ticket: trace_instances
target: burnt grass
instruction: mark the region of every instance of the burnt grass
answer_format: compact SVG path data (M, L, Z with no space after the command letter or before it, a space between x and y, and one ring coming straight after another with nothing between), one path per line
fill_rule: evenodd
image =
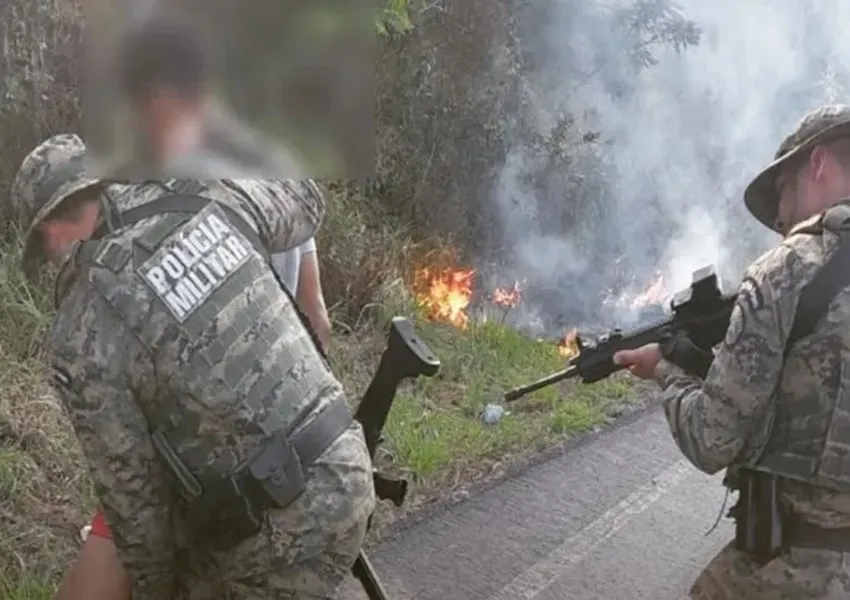
M331 353L331 363L347 388L352 404L356 404L367 386L384 348L387 324L393 315L405 315L413 320L419 333L442 361L438 375L404 383L396 399L376 461L382 472L409 480L408 502L401 510L381 502L370 542L378 540L382 531L398 517L459 495L478 484L500 478L516 465L575 436L598 429L617 416L642 406L644 394L632 393L632 380L621 374L589 386L570 381L541 390L508 406L503 419L490 426L481 422L482 409L509 388L527 383L565 367L555 343L535 340L499 323L472 323L467 330L421 320L401 284L385 287L368 317L355 326L337 326ZM77 552L79 530L90 521L97 504L88 475L88 467L60 405L46 385L46 366L40 344L50 320L49 285L27 285L17 268L17 250L14 239L0 254L0 338L0 442L0 598L15 600L51 599L54 587Z

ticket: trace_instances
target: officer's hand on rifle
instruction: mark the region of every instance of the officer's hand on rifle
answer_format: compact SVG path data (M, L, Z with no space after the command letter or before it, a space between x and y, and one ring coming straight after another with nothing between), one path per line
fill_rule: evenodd
M684 332L669 332L660 339L660 351L663 357L692 375L705 379L714 358L713 352L697 346Z
M642 379L653 379L655 376L655 371L659 361L663 358L660 347L658 343L651 343L635 349L629 350L622 350L615 353L613 357L615 364L628 368L632 374Z
M663 358L678 366L687 372L704 380L713 360L713 353L709 350L705 350L696 346L684 332L671 332L662 335L659 343L652 343L633 350L625 350L615 353L613 357L615 364L628 368L634 375L643 379L653 379L658 362Z

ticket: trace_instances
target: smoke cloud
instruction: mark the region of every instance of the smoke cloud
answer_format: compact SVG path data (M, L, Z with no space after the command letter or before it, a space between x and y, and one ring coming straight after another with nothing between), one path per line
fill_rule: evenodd
M735 290L748 264L779 241L779 237L758 223L744 208L742 191L755 174L769 162L780 141L806 112L823 103L843 102L850 76L850 40L842 29L850 16L850 2L839 0L780 2L773 0L678 1L677 10L700 29L700 42L678 52L669 44L656 43L651 33L641 40L627 24L613 20L619 9L641 5L649 9L669 3L658 1L608 3L560 0L521 15L529 112L523 126L550 138L561 114L576 115L570 130L571 163L546 171L553 159L518 133L491 198L503 229L503 243L513 249L508 268L526 282L525 311L517 324L556 333L552 328L629 326L641 319L640 311L604 299L640 292L660 272L669 294L688 286L693 270L713 263L728 291ZM626 62L638 42L658 62L640 70Z

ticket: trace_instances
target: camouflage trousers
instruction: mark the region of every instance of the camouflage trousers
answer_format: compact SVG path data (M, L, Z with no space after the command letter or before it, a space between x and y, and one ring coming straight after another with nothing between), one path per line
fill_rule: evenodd
M375 506L375 498L371 464L359 424L355 424L335 442L312 467L307 489L294 503L285 509L270 512L265 525L258 535L244 541L228 552L218 553L191 552L186 554L182 576L173 600L326 600L336 598L336 591L350 570L363 544L369 517Z
M850 554L833 551L793 548L786 554L763 564L734 548L732 541L712 560L699 576L689 592L692 600L836 600L850 598Z

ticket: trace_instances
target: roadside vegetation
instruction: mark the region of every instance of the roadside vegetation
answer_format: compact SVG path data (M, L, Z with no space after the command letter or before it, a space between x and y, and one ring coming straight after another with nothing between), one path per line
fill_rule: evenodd
M365 389L383 349L389 318L406 315L442 361L438 376L404 384L394 406L377 463L384 469L413 483L407 510L448 496L473 483L498 477L514 462L599 426L641 401L619 375L591 386L568 382L547 388L511 406L495 424L484 423L481 412L507 388L527 383L565 367L566 357L555 341L531 338L495 319L458 322L474 289L449 290L467 296L462 309L442 313L434 307L446 299L432 289L443 272L421 281L436 251L451 251L453 269L470 271L476 256L487 254L499 259L501 243L481 198L490 192L482 188L508 153L508 117L521 112L510 127L523 127L523 53L513 44L522 3L511 0L476 0L449 7L438 3L410 4L393 0L381 18L378 69L378 175L370 183L327 182L332 202L318 239L324 288L335 329L330 359L354 403ZM49 277L32 285L24 281L18 269L20 217L5 199L0 205L3 226L0 261L0 598L14 600L50 599L53 587L76 553L78 532L90 519L96 506L85 461L59 404L47 388L42 344L53 310ZM23 156L42 139L55 133L80 130L80 14L59 0L12 0L0 7L0 93L0 198L7 199L12 177ZM632 12L618 17L634 30L637 61L649 68L652 49L659 45L695 43L689 23L657 2L636 2ZM570 161L578 152L587 166L594 136L565 117L546 135L530 134L522 141L550 162L535 177L578 169ZM602 204L590 206L572 199L588 193L599 176L592 167L564 184L569 200L554 220L568 231L589 214L604 217ZM504 48L509 66L493 67L490 48ZM388 523L400 512L381 508L379 523ZM481 94L503 79L503 96ZM589 10L592 3L577 0L577 9Z

